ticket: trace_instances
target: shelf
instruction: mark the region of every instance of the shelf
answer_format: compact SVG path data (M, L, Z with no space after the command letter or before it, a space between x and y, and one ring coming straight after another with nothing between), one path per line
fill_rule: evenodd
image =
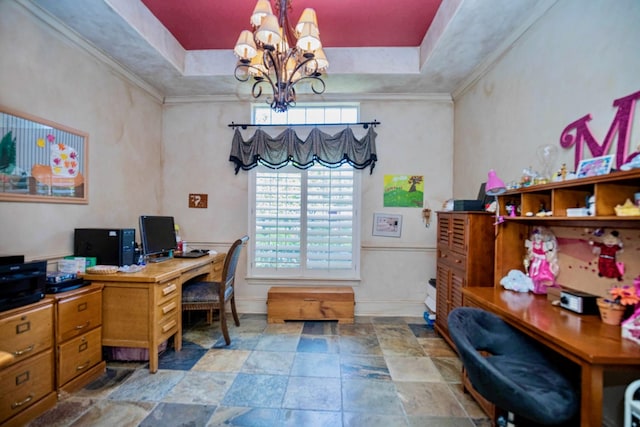
M606 175L531 186L509 191L499 196L500 206L500 215L504 216L506 220L533 221L537 222L570 221L574 223L594 221L620 221L631 224L640 220L640 216L616 216L614 207L625 204L627 199L634 201L634 194L640 191L640 169L623 172L616 172ZM567 216L567 209L586 207L588 200L591 196L595 196L595 217L573 217ZM508 216L507 205L515 205L521 215L517 217ZM543 209L552 212L551 216L540 217L536 216L525 216L530 212L535 214Z

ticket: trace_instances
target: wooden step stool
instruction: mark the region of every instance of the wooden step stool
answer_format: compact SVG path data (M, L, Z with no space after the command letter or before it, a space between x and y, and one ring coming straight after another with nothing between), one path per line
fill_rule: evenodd
M271 287L268 292L267 307L268 323L282 323L286 320L336 320L340 323L354 323L354 308L355 304L353 287Z

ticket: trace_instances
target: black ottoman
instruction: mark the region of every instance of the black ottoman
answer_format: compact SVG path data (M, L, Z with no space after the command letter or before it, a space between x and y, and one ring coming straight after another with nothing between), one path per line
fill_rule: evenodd
M563 368L557 364L539 344L508 324L497 316L484 310L468 307L460 307L451 311L448 317L449 333L456 346L459 356L473 386L481 395L498 407L528 421L543 425L559 425L575 420L579 407L579 397L574 385ZM480 351L486 352L484 356Z

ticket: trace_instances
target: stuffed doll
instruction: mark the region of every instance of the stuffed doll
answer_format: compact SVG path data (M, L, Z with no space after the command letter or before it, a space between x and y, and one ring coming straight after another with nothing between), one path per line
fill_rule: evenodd
M601 242L590 241L590 244L594 246L594 251L598 256L598 276L601 277L614 278L621 282L624 269L623 264L616 262L616 254L622 251L623 247L622 241L619 237L619 233L617 231L613 230L603 236Z
M539 294L545 294L547 291L547 287L555 285L555 277L558 273L557 250L557 242L555 237L551 231L543 227L537 227L532 231L531 238L525 241L525 246L528 251L527 259L528 269L528 273L533 282L533 292Z

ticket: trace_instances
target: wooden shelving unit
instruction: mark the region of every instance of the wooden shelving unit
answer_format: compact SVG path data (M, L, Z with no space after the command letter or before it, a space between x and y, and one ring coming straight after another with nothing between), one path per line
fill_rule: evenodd
M624 204L627 199L634 200L634 193L640 192L640 168L625 172L614 172L603 176L584 178L527 187L509 191L499 197L500 215L504 216L504 222L496 229L495 268L495 286L499 286L499 281L513 269L523 269L523 260L526 254L524 242L530 235L531 229L536 226L579 227L595 228L599 227L640 229L640 216L616 216L615 206ZM585 207L587 199L591 195L595 195L595 216L567 217L567 209ZM520 208L520 216L510 217L506 210L506 204L514 204ZM524 216L528 212L537 213L542 203L552 216Z

